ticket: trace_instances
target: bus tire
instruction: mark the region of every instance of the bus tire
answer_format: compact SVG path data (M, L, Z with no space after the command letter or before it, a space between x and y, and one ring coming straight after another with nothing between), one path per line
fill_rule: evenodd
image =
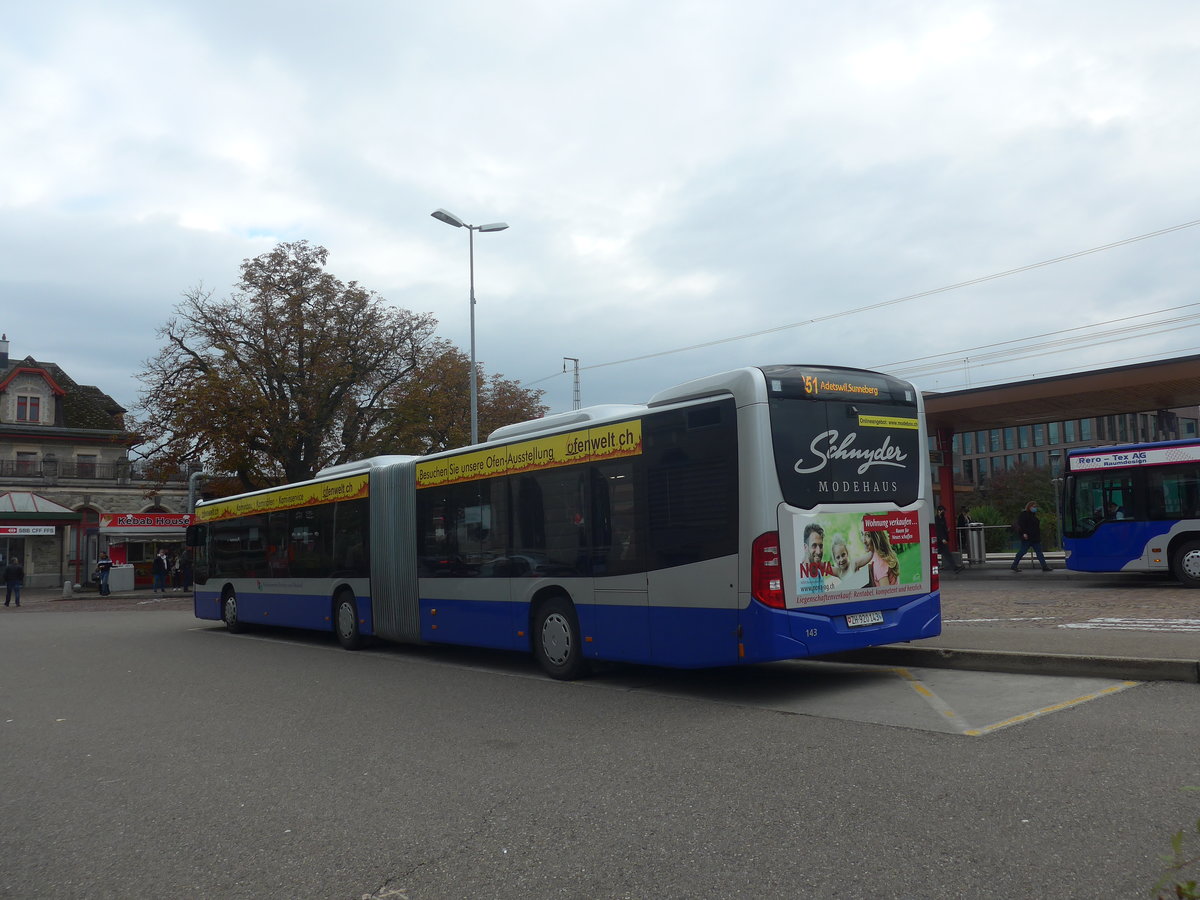
M1175 551L1172 562L1172 567L1175 577L1183 586L1191 588L1200 588L1200 540L1189 540L1180 545Z
M222 595L221 604L222 619L228 631L234 634L244 631L245 626L238 616L238 610L236 592L231 588L227 588Z
M573 680L586 675L589 665L583 654L582 641L575 608L567 596L556 595L539 604L535 611L532 631L534 655L539 664L550 677L560 680Z
M348 591L342 591L334 599L334 628L338 641L345 650L360 650L365 644L365 638L361 632L355 599Z

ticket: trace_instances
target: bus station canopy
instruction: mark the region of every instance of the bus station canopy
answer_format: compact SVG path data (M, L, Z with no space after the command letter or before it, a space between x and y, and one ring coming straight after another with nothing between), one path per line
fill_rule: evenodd
M1015 425L1021 425L1200 405L1200 355L1144 363L942 393L924 392L927 419L930 433L945 429L960 432Z

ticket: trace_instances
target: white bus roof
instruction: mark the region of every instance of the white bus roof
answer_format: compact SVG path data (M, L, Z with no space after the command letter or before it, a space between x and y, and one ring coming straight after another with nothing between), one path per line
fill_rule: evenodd
M500 427L489 434L488 441L506 440L516 437L522 437L572 426L597 422L635 415L646 410L644 405L609 404L588 407Z

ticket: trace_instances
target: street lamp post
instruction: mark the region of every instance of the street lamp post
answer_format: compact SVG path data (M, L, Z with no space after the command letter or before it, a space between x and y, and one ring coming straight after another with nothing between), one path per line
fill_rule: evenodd
M471 445L478 444L478 396L476 364L475 311L473 248L473 236L475 231L484 232L496 232L504 230L510 227L505 223L501 222L475 226L467 223L445 209L437 209L431 215L438 220L455 227L467 227L469 234L470 301L470 413Z

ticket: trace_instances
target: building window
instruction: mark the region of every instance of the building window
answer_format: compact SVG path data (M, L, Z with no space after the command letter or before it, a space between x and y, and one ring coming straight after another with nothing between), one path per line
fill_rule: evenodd
M973 454L975 451L975 432L968 432L962 435L961 434L962 450L965 454Z
M1007 427L1003 429L1004 437L1004 450L1013 450L1017 449L1016 434L1016 427Z
M1046 443L1046 426L1042 424L1037 424L1033 426L1033 445L1036 447L1044 446Z
M16 474L21 475L28 475L37 474L36 469L39 455L35 452L24 452L18 451L16 454Z
M35 423L40 421L40 398L36 396L24 395L18 395L16 399L16 418L18 422L33 422Z
M1080 422L1080 435L1079 439L1082 441L1091 441L1093 438L1092 425L1093 419L1082 419Z
M1076 420L1068 420L1063 423L1064 429L1064 443L1070 443L1075 442L1080 439L1077 437L1077 424Z
M1019 445L1021 449L1028 449L1031 445L1031 431L1030 426L1019 426Z
M989 448L991 452L997 452L1002 449L1001 436L1001 429L990 429L990 439Z
M77 457L77 476L83 478L96 478L98 456L94 454L79 454Z

